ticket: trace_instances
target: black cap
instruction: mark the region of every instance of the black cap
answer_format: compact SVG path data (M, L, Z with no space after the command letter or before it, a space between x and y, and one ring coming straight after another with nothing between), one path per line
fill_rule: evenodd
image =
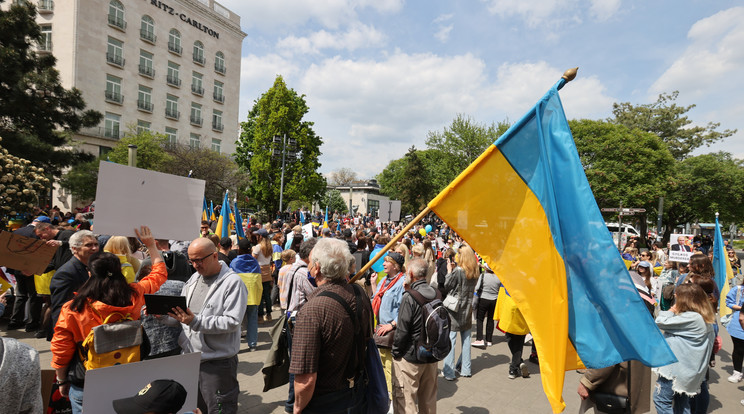
M113 401L113 407L117 414L140 414L148 412L163 413L177 413L183 406L187 396L187 392L181 384L173 380L166 380L162 379L153 381L142 389L137 395Z
M405 262L405 259L403 255L399 253L395 252L389 252L387 256L387 258L388 258L392 259L395 263L396 262L402 269Z

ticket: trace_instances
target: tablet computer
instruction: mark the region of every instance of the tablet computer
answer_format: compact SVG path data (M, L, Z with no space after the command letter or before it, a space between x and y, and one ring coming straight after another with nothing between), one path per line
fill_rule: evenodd
M171 312L172 308L179 307L183 310L187 309L185 296L170 296L150 294L145 294L144 296L148 314L153 315L165 315L170 312Z

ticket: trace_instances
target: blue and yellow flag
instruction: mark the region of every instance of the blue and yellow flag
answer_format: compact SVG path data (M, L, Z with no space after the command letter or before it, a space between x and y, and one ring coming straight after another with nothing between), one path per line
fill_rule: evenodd
M585 366L591 368L606 367L630 359L638 360L648 366L661 366L677 361L641 299L605 224L583 170L558 93L566 81L562 78L528 113L493 144L430 203L429 207L480 254L502 281L529 325L539 356L543 387L554 412L562 412L565 407L562 396L565 371Z
M728 253L723 244L723 240L717 215L716 214L713 253L713 264L715 275L715 280L720 292L719 305L719 315L722 317L733 312L726 304L726 295L730 292L729 280L734 277L732 269L728 257Z
M326 207L325 211L325 215L324 222L322 228L329 228L328 221L328 207Z
M214 212L213 203L210 199L209 217L209 220L212 221L216 220L217 217L216 216Z
M223 201L220 215L218 219L216 228L215 233L221 238L230 236L229 225L230 227L230 218L232 214L230 207L230 203L228 197L228 191L226 191Z
M206 200L206 198L204 198L203 203L202 220L209 220L209 211L208 206Z
M235 201L235 205L234 209L235 213L235 227L237 238L238 240L242 239L246 237L245 234L243 227L243 221L239 211L237 201Z

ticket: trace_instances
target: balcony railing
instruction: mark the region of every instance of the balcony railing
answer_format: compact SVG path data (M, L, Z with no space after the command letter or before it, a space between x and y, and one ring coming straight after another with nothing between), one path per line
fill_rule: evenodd
M119 139L121 135L118 126L114 128L97 127L81 128L78 133L82 135L90 136L100 138Z
M203 86L202 88L201 86L194 84L192 84L191 87L192 92L197 95L202 96L204 92Z
M109 63L119 67L123 67L125 63L125 59L121 55L108 53L106 54L107 62Z
M102 128L103 136L107 138L118 139L120 138L120 133L119 128Z
M148 112L152 112L153 108L154 105L149 101L145 100L139 100L138 99L137 104L138 109Z
M179 55L182 53L182 47L174 42L169 42L168 45L168 50Z
M213 93L213 100L220 103L224 103L225 98L223 94L219 93Z
M144 76L151 78L154 78L155 74L155 70L152 66L140 65L139 66L139 73Z
M123 95L121 95L121 93L109 90L105 90L105 97L106 101L122 104L123 102Z
M216 131L222 132L224 128L222 123L220 122L215 122L213 121L212 125L212 129Z
M224 75L226 73L226 69L225 65L221 65L215 64L215 71L220 74Z
M109 14L108 17L108 24L117 28L124 30L126 29L126 21L121 17Z
M173 86L180 87L181 84L181 80L176 76L167 75L167 82L168 84Z
M193 60L194 62L203 66L205 64L206 60L203 54L194 54L193 56Z
M40 0L38 3L38 8L37 8L39 13L48 13L53 11L54 7L54 2L51 0Z
M201 126L203 121L204 120L200 117L195 115L191 115L190 118L190 123L194 125Z
M153 31L144 30L140 30L140 38L150 43L154 44L156 40L156 36Z
M180 112L175 109L167 108L165 110L165 115L166 117L178 120L180 117Z

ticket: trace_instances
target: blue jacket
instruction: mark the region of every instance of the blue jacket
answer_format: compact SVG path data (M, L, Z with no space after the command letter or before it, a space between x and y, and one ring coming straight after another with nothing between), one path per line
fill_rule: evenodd
M744 330L739 322L740 311L737 310L733 312L731 321L728 326L727 330L731 336L735 338L744 340ZM744 291L740 294L740 298L738 303L736 303L736 297L738 289L744 289L744 286L739 285L730 290L726 297L726 306L730 308L735 305L741 306L744 301Z

